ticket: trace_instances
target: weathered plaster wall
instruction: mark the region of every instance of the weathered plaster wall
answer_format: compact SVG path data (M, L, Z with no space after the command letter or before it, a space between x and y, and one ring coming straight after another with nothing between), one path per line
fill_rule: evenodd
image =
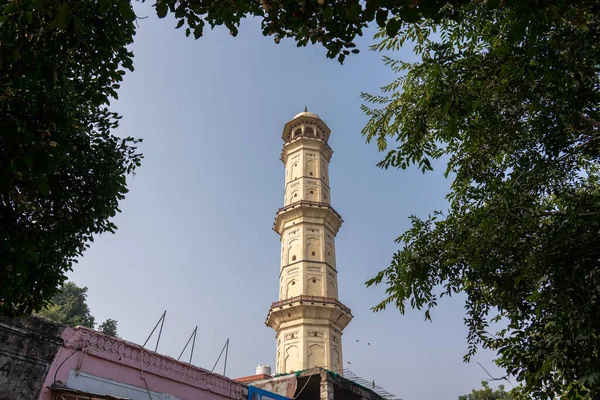
M61 325L38 317L27 317L29 318L16 319L0 318L0 400L30 400L38 398L41 389L56 354L62 343L61 336L65 328Z

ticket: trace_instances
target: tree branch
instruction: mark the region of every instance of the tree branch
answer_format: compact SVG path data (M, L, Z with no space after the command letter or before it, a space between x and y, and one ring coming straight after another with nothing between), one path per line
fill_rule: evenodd
M491 375L482 365L481 363L477 362L477 363L486 373L491 379L489 380L497 381L502 380L506 380L514 389L514 385L510 381L508 378L509 374L507 374L504 376L500 378L496 378Z
M597 128L600 128L600 122L587 116L583 115L582 114L581 118L583 121Z

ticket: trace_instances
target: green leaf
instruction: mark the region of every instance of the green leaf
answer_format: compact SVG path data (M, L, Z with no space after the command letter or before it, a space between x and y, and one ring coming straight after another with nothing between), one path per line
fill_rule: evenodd
M547 358L544 362L542 366L541 370L543 373L547 373L551 371L552 369L552 360L549 358Z
M402 21L395 19L391 19L387 22L386 29L386 34L390 37L395 37L402 25Z
M405 6L400 9L399 15L401 19L405 22L410 23L414 23L420 20L421 16L420 11L416 8L412 8Z
M199 39L202 36L203 32L203 25L204 25L203 21L200 21L200 23L198 23L194 29L194 35L195 39Z
M348 20L353 21L357 20L360 15L362 11L361 5L357 3L353 3L348 6L348 7L346 11L346 16Z
M379 0L368 0L366 1L365 12L365 19L368 21L372 21L375 17L375 15L379 5Z
M326 21L328 21L332 20L333 16L333 9L331 6L327 5L325 5L325 7L323 9L323 16Z
M39 181L37 184L37 188L40 194L44 195L44 196L49 194L49 187L46 181Z
M70 21L71 17L71 9L69 5L65 3L66 4L62 4L57 14L55 19L52 23L52 25L60 29L66 29Z
M156 8L157 16L160 18L164 18L167 14L168 10L168 6L166 0L158 0L156 4Z
M379 9L376 14L376 21L379 27L383 28L386 24L387 18L388 20L388 16L389 10Z
M124 19L130 22L135 20L136 16L134 12L131 4L129 0L120 0L119 5L119 10Z
M487 3L487 8L490 9L496 9L498 8L500 4L500 0L488 0Z

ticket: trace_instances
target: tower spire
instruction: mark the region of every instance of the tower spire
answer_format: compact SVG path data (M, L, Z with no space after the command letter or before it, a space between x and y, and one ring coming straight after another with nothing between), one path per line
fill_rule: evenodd
M281 259L279 301L272 304L265 324L276 331L277 344L276 373L287 373L315 367L321 367L342 373L343 368L341 335L343 330L352 319L351 311L339 301L334 239L343 221L338 213L331 207L329 187L328 166L333 152L327 144L330 132L326 124L314 113L308 113L305 106L305 113L300 113L285 125L282 137L285 142L281 158L286 170L284 207L277 212L273 229L281 236Z
M307 107L305 104L304 111L305 112L309 111L307 109Z

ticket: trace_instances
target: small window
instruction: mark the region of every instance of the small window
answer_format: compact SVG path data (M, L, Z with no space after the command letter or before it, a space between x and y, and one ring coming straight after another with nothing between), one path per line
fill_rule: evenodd
M329 253L328 251L328 255L331 255L330 251Z
M327 199L327 196L324 196L324 199Z
M312 282L315 283L318 281L315 279L313 279Z
M296 194L295 192L294 197L297 197L297 193Z
M316 254L313 250L312 255L313 256L317 255Z
M293 281L292 280L291 285L295 285L295 281Z
M309 175L312 176L313 176L313 172L310 172Z
M295 261L296 260L296 256L295 255L292 257L292 261Z
M314 190L313 192L311 189L310 194L314 194Z

